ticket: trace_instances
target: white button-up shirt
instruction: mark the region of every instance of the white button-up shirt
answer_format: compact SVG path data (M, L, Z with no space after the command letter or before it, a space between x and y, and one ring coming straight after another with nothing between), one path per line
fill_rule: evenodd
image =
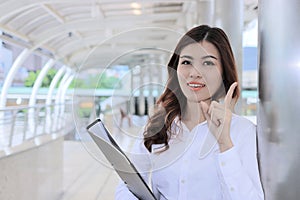
M200 123L190 131L182 122L177 119L172 123L172 133L169 143L169 149L161 152L162 145L152 145L152 153L148 153L141 140L134 148L133 154L138 156L130 156L146 181L150 180L149 184L156 198L162 200L227 200L231 199L236 200L253 200L264 199L263 192L260 181L256 153L256 126L245 118L233 114L231 125L230 132L234 147L220 154L217 142L212 134L210 133L206 122ZM116 200L124 199L128 200L137 198L129 192L125 184L121 183L116 190Z

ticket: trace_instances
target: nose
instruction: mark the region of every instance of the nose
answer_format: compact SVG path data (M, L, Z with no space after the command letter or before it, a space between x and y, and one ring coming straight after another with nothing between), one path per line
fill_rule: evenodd
M202 78L202 76L201 72L197 69L193 67L193 69L191 69L189 76L191 78Z

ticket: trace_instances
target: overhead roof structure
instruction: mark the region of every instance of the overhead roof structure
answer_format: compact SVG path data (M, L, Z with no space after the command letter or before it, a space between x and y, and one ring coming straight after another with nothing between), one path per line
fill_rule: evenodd
M0 37L2 41L11 43L43 54L58 60L72 68L76 68L80 66L88 68L95 67L100 64L111 62L113 58L144 48L144 53L136 54L135 57L140 58L145 55L147 49L156 48L169 48L175 43L174 39L177 39L179 34L185 32L191 25L196 24L198 19L201 18L201 3L206 2L213 2L208 0L167 0L163 1L151 0L142 0L134 2L129 0L93 0L87 1L75 0L0 0L0 29L3 33ZM257 17L257 0L244 0L244 24L247 24ZM125 63L130 61L125 59Z

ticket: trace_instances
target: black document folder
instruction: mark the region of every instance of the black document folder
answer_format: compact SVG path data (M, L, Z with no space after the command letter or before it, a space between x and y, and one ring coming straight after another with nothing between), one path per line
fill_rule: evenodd
M154 196L150 189L133 164L122 150L117 143L113 138L103 123L100 119L96 119L96 120L87 126L87 130L90 135L99 148L110 163L121 178L127 186L130 191L138 198L142 200L155 200Z

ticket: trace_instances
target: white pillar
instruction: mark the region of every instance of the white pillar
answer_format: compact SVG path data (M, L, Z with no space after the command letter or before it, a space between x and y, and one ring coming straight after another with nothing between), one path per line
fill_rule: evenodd
M58 82L65 71L66 70L66 66L64 66L60 68L54 77L50 85L48 92L46 101L46 105L50 105L52 102L52 98L53 92Z
M144 70L146 69L142 68L140 70L140 80L139 89L138 106L138 114L140 115L144 115L145 111L145 104L144 87Z
M234 52L238 67L241 73L242 61L242 46L243 24L243 1L237 0L216 0L215 3L215 9L216 11L215 16L215 20L214 24L224 30L229 38L231 44Z
M243 48L242 44L243 28L243 1L237 0L215 0L215 16L214 21L215 26L222 28L226 33L230 41L236 61L238 73L240 87L242 88L242 74ZM241 111L241 97L237 104L235 112L240 113Z
M74 78L74 75L70 75L66 81L62 88L62 90L60 98L60 103L62 103L62 108L60 113L63 114L64 110L64 106L66 93L69 86Z
M61 81L56 95L55 102L56 104L60 104L61 102L62 91L66 82L71 75L71 69L67 68L67 70ZM59 109L61 105L55 105L55 114L59 115L57 114L59 114Z
M6 106L7 96L8 90L11 85L13 80L15 76L17 71L19 68L27 58L30 54L32 52L28 49L24 49L15 60L11 68L8 73L3 85L1 93L0 104L0 108L4 108Z
M148 73L149 81L148 88L147 86L149 93L147 99L148 112L148 116L152 116L153 113L154 99L153 91L155 82L154 83L153 76L153 70L154 72L153 68L156 66L154 65L150 65L149 69L148 67ZM153 56L152 60L156 60L157 59ZM154 62L157 63L159 62Z
M131 75L130 80L130 95L129 104L130 110L130 114L134 114L135 112L135 105L134 90L134 66L130 66L130 77Z
M63 90L64 85L70 76L71 74L71 69L67 68L66 72L61 81L59 85L58 91L57 92L55 101L56 103L60 103L61 102L60 100L62 99L60 99L62 92L62 88Z
M188 31L190 29L195 25L194 14L195 13L186 13L186 29L183 31Z
M46 131L49 131L50 134L52 129L53 130L54 123L53 125L52 120L52 111L51 107L48 106L52 104L52 100L53 92L58 82L63 74L66 70L66 66L64 65L65 66L61 67L55 75L52 81L51 82L48 92L46 102L47 107L46 123Z
M54 65L55 61L52 59L50 59L45 65L42 69L39 75L34 83L34 86L33 86L29 102L29 106L34 106L36 102L36 97L38 90L40 87L42 83L43 79L47 73L50 68ZM37 119L34 117L38 115L36 108L30 108L28 111L28 124L30 129L32 129L33 126L34 128L36 124L35 120Z
M46 75L48 71L55 63L56 62L52 59L50 59L45 65L42 69L37 78L32 89L32 91L29 102L29 106L34 106L36 102L36 97L38 90L40 87L44 78Z
M201 0L197 2L197 22L200 25L205 24L211 26L213 26L214 21L215 1L216 0Z
M167 61L166 55L162 55L159 57L161 65L159 67L160 69L158 70L162 73L159 73L159 77L158 78L161 84L161 88L159 92L161 93L164 89L165 86L167 82L168 76L168 68L167 63L168 65L168 59ZM159 95L160 97L160 94Z
M54 108L54 118L52 122L54 129L55 130L59 129L61 127L60 116L60 111L64 109L63 105L61 101L62 91L68 79L71 75L71 69L67 68L66 72L61 81L58 89L57 92L55 99L55 104L56 104Z
M65 107L65 100L66 92L69 86L74 78L74 75L70 75L65 82L62 88L61 94L60 97L60 104L61 102L59 114L58 118L59 116L59 121L56 122L59 124L57 124L59 128L63 127L65 125L66 119L64 115Z

